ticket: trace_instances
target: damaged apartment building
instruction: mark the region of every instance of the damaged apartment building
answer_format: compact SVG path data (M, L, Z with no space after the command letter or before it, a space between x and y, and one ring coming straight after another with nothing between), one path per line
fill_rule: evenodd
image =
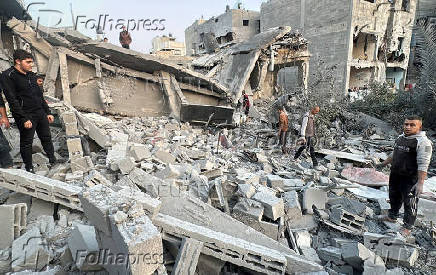
M336 85L346 93L350 88L363 89L372 81L387 82L397 89L404 87L406 79L409 60L410 45L415 15L417 0L328 0L324 1L312 0L269 0L261 5L261 27L262 31L279 26L290 26L295 30L300 30L309 43L309 50L312 56L310 63L312 69L322 63L332 68L336 68ZM316 81L314 78L308 81Z
M197 20L189 27L185 31L185 42L187 55L198 55L206 53L211 53L221 46L230 42L237 43L249 39L260 32L260 13L257 11L244 10L239 4L237 9L231 9L227 5L225 13L207 20L201 19Z
M94 41L72 29L64 28L48 28L41 25L37 27L35 22L30 20L26 21L20 20L14 17L22 14L21 10L14 11L9 5L7 9L14 13L1 22L2 38L1 49L2 71L11 65L10 61L14 50L20 48L30 50L34 56L35 66L35 72L45 76L44 87L46 95L54 97L63 101L82 111L125 116L171 116L182 121L207 121L212 113L212 121L223 123L231 123L233 112L227 89L220 84L182 66L166 58L145 54L122 48L112 44ZM14 1L7 1L8 5L12 2L18 3Z

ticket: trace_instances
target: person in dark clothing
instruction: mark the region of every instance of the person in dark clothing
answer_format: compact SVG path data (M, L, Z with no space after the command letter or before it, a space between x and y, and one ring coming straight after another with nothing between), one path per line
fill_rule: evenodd
M13 161L10 152L11 149L8 141L4 135L4 134L1 128L0 131L0 167L3 168L9 168L13 166ZM10 125L6 112L5 104L3 98L2 94L1 94L3 90L0 82L0 116L1 114L0 123L1 127L8 128L10 127Z
M250 101L248 96L245 92L245 91L242 92L243 96L243 107L245 115L248 116L250 108Z
M303 151L307 148L309 148L314 169L318 166L318 162L316 158L315 153L313 139L315 135L315 123L314 119L316 114L320 113L320 107L316 106L309 112L305 114L302 124L300 132L300 139L303 144L297 151L294 157L295 160L299 158Z
M36 74L32 72L33 58L31 54L23 50L16 50L14 54L14 59L15 65L2 73L0 80L4 89L5 95L20 133L20 152L27 171L33 172L32 153L32 145L35 132L36 132L49 159L50 164L55 164L56 160L49 126L49 123L53 123L54 119L44 98L41 90L37 83L37 78Z
M381 168L391 163L389 183L389 196L391 208L387 216L380 216L383 221L396 222L399 215L400 208L404 203L404 219L403 217L404 226L400 233L406 236L410 235L410 231L416 221L418 202L419 197L423 189L424 182L427 176L427 172L432 156L432 142L427 138L426 133L422 131L422 118L415 116L411 116L406 119L403 126L404 133L397 138L395 144L393 153L382 163L376 167Z
M121 44L123 48L129 49L131 44L132 40L130 33L127 30L125 26L123 26L119 36L120 45Z

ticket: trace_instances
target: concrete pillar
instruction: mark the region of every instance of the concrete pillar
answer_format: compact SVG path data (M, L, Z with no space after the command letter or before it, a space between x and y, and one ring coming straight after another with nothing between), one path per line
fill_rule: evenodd
M59 57L56 48L53 48L49 59L49 62L44 83L44 90L46 91L48 96L55 97L55 93L56 87L55 88L56 80L58 75L60 63L59 65Z
M63 101L68 104L71 104L71 98L70 91L68 74L68 70L66 54L64 53L58 52L59 61L60 65L60 71L61 81L63 96Z

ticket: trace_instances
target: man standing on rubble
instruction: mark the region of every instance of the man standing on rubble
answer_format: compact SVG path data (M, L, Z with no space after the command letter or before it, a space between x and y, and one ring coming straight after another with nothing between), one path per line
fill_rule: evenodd
M129 32L127 30L125 26L123 26L119 36L120 45L121 44L123 48L130 49L130 45L132 41L132 39Z
M405 121L403 127L404 133L397 138L395 144L393 153L382 163L376 166L380 168L385 166L391 163L391 171L389 181L389 196L391 208L387 216L380 216L383 221L396 222L399 215L400 208L404 203L404 226L401 232L404 236L410 235L410 231L415 222L417 214L418 200L423 188L424 182L427 176L427 172L432 156L432 144L422 129L422 119L417 116L410 116Z
M308 111L304 116L300 132L300 140L303 144L297 151L294 157L295 160L299 158L303 151L307 148L309 148L312 161L314 169L318 166L318 162L316 158L315 153L313 139L315 135L315 121L314 119L316 114L320 113L320 106L314 106L309 113Z
M55 164L56 160L49 126L49 123L53 123L54 119L44 98L40 88L37 83L37 75L32 72L33 58L31 54L21 49L15 51L13 57L15 65L2 73L0 80L4 89L5 95L20 133L20 152L27 171L33 172L32 153L32 146L35 130L49 159L50 164Z
M288 135L288 117L284 110L284 108L283 106L279 106L278 110L279 112L279 136L278 134L279 140L279 145L282 145L282 152L285 153L286 151L286 146Z

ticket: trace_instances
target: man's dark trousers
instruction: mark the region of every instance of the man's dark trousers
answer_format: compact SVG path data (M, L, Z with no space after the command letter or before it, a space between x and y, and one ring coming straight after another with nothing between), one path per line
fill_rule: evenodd
M40 140L44 150L49 158L54 156L54 149L52 141L51 136L47 115L42 109L29 115L31 116L32 128L28 129L24 128L24 122L18 123L18 127L20 134L20 152L24 163L27 169L33 167L32 162L32 148L33 140L35 132Z
M312 137L306 137L306 144L305 144L299 148L294 157L294 159L298 159L304 150L308 147L309 147L310 154L312 161L313 165L316 166L318 165L318 162L315 155L315 151L314 149Z
M418 180L417 176L408 176L400 175L394 172L391 172L389 182L389 196L391 208L389 211L389 217L392 219L397 219L399 215L399 211L404 202L404 217L403 219L405 228L410 229L412 228L416 220L417 215L417 211L418 197L413 191L411 192L412 187L416 184Z
M122 47L126 49L130 49L129 45L127 44L123 44Z

